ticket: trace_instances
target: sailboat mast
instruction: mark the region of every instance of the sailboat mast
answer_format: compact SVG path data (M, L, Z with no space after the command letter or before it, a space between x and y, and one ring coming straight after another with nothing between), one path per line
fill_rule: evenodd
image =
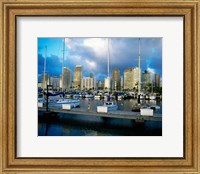
M107 39L108 43L108 78L110 73L109 72L110 57L110 53L109 46L109 38Z
M62 65L62 93L64 90L63 91L64 78L64 63L65 49L65 37L63 40L63 52Z
M141 79L140 66L140 39L139 37L139 42L138 55L138 64L139 70L138 77L139 75L138 88L138 95L140 95L141 85Z
M153 93L153 79L152 76L153 78L153 73L151 73L151 93Z
M46 79L45 75L46 69L46 64L47 50L47 46L45 46L45 53L44 66L44 78L43 76L44 80L43 89L44 91L46 84Z

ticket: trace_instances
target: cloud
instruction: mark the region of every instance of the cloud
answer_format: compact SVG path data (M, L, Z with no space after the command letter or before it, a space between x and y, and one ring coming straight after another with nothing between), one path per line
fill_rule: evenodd
M61 64L60 59L59 57L54 55L49 55L51 56L47 56L46 61L46 73L50 74L52 76L54 75L59 76L61 74L62 70L62 62ZM38 74L40 74L44 73L44 57L40 54L38 54Z
M155 69L149 68L147 68L147 71L151 73L153 76L155 73Z
M96 63L94 61L90 61L86 59L85 61L89 69L94 70L96 67Z
M107 68L108 46L108 38L65 38L66 50L64 66L69 67L73 72L76 65L82 65L83 69L83 75L88 76L89 72L92 71L96 77L101 79L107 75ZM123 75L124 69L138 66L138 38L109 38L110 62L110 76L112 73L112 69L116 68L120 70L121 76ZM141 65L142 71L147 70L157 73L162 74L162 39L158 38L143 38L140 40L141 52ZM52 71L56 74L61 73L62 62L62 57L59 57L54 54L50 54L47 58L47 70L52 73ZM42 55L38 56L39 62L38 74L42 72L44 61Z
M151 79L154 79L154 76L156 73L155 69L149 68L147 68L147 71L150 72L151 76Z
M85 46L86 50L87 48L87 47L92 50L97 58L106 57L107 52L108 48L108 43L107 39L103 38L87 38L89 39L84 39L83 46Z
M73 40L69 38L65 38L65 46L66 44L68 48L71 49L75 46L75 42L73 42Z

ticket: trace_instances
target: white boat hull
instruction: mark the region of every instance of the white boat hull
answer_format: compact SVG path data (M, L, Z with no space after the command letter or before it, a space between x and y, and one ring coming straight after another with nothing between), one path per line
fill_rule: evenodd
M97 106L97 112L104 113L106 113L111 111L115 111L119 108L118 107L117 105L112 105L114 106Z
M38 102L38 107L43 107L43 102Z
M62 100L58 100L60 101L56 102L57 105L64 104L70 104L76 106L74 107L80 106L80 100L66 99Z
M93 98L95 96L91 95L85 95L85 98Z
M151 100L155 100L156 98L156 96L149 96L150 101Z
M72 110L70 109L80 106L80 102L73 102L75 103L63 104L62 105L62 109L68 110Z
M140 109L140 115L145 116L153 116L153 109L149 109L145 108L146 109Z

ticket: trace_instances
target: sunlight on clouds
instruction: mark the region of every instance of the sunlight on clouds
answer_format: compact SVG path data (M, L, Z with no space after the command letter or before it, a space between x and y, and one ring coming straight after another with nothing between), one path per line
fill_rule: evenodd
M96 63L93 61L85 60L86 63L89 67L89 69L95 69L96 67Z
M72 49L73 45L73 41L72 43L71 39L67 38L65 38L65 46L66 44L68 48L71 49Z
M155 69L151 68L147 68L147 71L151 73L152 80L154 78L154 74L156 74L155 71Z
M107 43L107 39L105 38L89 38L85 39L83 43L84 45L85 46L91 48L93 50L97 57L105 57L107 54L108 47Z
M151 73L151 74L155 74L155 69L149 68L147 68L147 71Z

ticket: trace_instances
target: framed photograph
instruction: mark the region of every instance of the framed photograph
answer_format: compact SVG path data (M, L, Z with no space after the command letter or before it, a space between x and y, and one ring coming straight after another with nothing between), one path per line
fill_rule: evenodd
M76 38L38 38L38 136L134 136L162 136L162 42L162 38L114 38L82 38L78 37Z
M199 1L139 1L130 0L121 2L117 1L62 1L4 0L0 2L1 14L1 76L1 103L0 108L1 116L0 127L2 133L0 137L1 160L0 167L2 173L28 173L33 172L57 173L61 172L68 173L150 173L154 172L163 173L199 173L200 158L199 131L199 68Z

